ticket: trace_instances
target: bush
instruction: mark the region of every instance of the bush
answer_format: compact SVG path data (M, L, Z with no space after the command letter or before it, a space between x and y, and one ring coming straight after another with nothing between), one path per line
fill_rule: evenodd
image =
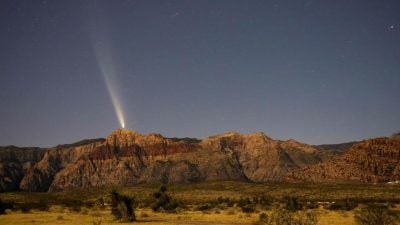
M69 208L74 212L79 212L81 211L81 207L83 204L83 202L79 200L73 199L64 199L62 202L63 205Z
M263 213L259 215L259 219L253 224L258 225L316 225L318 222L318 217L316 213L312 211L299 211L295 212L283 209L278 209L274 211L270 217L267 214Z
M308 209L315 209L319 208L319 205L317 203L307 202L309 203L305 204L305 208Z
M126 222L135 221L136 219L133 207L134 199L130 197L122 195L115 191L111 191L111 212L115 219Z
M214 207L210 204L208 203L203 205L202 205L196 208L196 209L200 211L205 211L210 210Z
M49 205L45 202L41 200L38 202L30 202L20 203L15 205L15 209L18 209L22 211L20 212L26 213L30 212L32 210L48 211L49 209Z
M312 211L302 211L298 213L297 212L297 217L298 218L294 219L298 221L294 224L301 225L315 225L318 223L319 219L316 213Z
M234 200L230 200L226 202L226 206L229 207L233 207L235 203Z
M255 212L255 207L253 205L249 204L250 205L246 205L241 207L242 211L242 212L247 213L251 213Z
M345 200L340 202L336 202L331 204L326 207L329 210L341 210L350 211L357 207L359 205L356 202L348 199Z
M288 196L284 198L285 205L285 209L291 211L295 211L300 210L304 207L303 206L299 200L298 199L298 198L292 196Z
M295 223L293 216L294 214L291 212L287 210L282 209L278 209L273 212L270 221L270 223L274 223L278 225L291 225Z
M1 200L0 198L0 215L6 214L5 210L6 212L6 206L5 205Z
M252 203L249 198L240 198L240 200L238 202L237 206L239 207L243 207Z
M265 213L261 213L259 216L258 222L257 220L254 224L255 225L268 225L272 223L272 221L270 221L270 217Z
M171 198L166 192L167 192L167 187L164 185L162 185L159 190L160 191L156 192L153 194L156 199L156 201L153 205L152 207L153 211L157 211L164 210L168 212L176 212L176 208L180 205L179 204L176 200Z
M261 197L256 198L257 202L258 203L263 206L271 206L274 201L273 197L266 195L268 196L264 195L259 196Z
M396 225L399 220L399 219L396 213L388 208L387 206L380 204L371 204L364 207L359 211L355 213L355 220L357 224L362 225Z

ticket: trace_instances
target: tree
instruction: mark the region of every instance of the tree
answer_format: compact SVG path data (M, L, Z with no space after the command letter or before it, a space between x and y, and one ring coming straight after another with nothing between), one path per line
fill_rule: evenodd
M134 198L119 194L118 192L112 190L111 195L111 212L115 219L125 222L131 222L136 220L136 219L133 206L134 200Z

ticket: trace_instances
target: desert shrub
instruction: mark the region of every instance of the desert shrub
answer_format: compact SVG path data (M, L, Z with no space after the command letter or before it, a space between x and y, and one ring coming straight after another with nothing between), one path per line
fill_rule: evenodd
M240 207L243 207L252 203L250 199L248 198L240 198L237 204L239 208Z
M164 185L162 185L159 190L160 191L156 192L153 194L156 199L156 202L154 203L152 207L153 211L157 211L164 210L168 212L176 212L176 209L179 205L178 201L170 197L167 193L167 187Z
M303 206L307 209L315 209L319 207L319 205L317 203L309 202Z
M315 225L317 224L319 219L317 214L315 212L311 211L299 211L295 212L284 209L275 209L270 217L267 214L263 213L259 215L259 219L253 224L258 225Z
M294 220L294 213L284 209L277 209L272 213L271 218L269 222L269 224L280 225L294 225L295 221Z
M132 197L127 197L129 196L122 195L115 191L111 191L111 212L115 219L122 221L128 222L129 221L135 221L136 219L133 206L134 200Z
M38 202L29 202L19 203L15 205L15 209L20 210L22 211L20 212L27 213L31 211L31 210L48 211L50 207L47 203L41 200Z
M225 203L225 198L224 198L221 196L220 195L217 199L217 202L220 203ZM228 199L229 201L229 198Z
M359 205L356 202L348 199L346 199L346 200L333 203L328 205L326 208L330 210L341 210L350 211L357 207Z
M259 219L255 222L252 224L257 225L268 225L272 223L272 221L270 221L270 217L265 213L261 213L260 215L259 213Z
M395 211L391 210L386 206L382 204L371 204L364 207L359 211L355 213L355 220L357 224L362 225L396 225L399 220L399 218Z
M226 206L229 207L233 207L235 203L235 201L234 200L230 200L228 197L229 201L226 202Z
M254 205L250 204L246 205L241 207L242 212L247 213L251 213L255 212L255 208Z
M285 209L291 211L295 211L300 210L304 207L303 206L297 197L291 196L286 196L285 198L284 196Z
M6 213L5 210L6 212L6 207L4 203L3 203L1 199L0 200L0 215L6 214Z
M168 202L165 204L164 204L162 208L166 211L169 212L176 212L176 209L179 205L178 201L174 199L170 198L169 202Z
M101 209L105 207L104 199L101 197L99 198L98 198L95 204L100 208L101 208Z
M62 201L62 205L66 206L67 207L74 212L80 212L81 210L81 206L82 208L83 202L81 200L71 199L65 199L63 200Z
M212 205L208 203L206 203L206 204L198 206L196 209L200 211L205 211L210 210L215 207L212 206L214 205Z
M228 198L223 198L221 195L220 198L219 196L215 202L215 204L223 204L227 206L228 207L232 207L234 204L234 200L233 202L230 198L226 197Z
M260 197L254 199L255 202L263 206L271 206L274 201L274 198L270 196L266 195L263 195L259 196Z
M295 225L315 225L318 223L319 219L318 215L313 211L301 211L296 214L295 222L296 221Z

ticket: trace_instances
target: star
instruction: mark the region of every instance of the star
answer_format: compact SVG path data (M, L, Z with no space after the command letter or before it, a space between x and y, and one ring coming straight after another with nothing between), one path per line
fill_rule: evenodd
M170 16L173 18L179 16L180 14L181 13L177 12L172 15Z
M393 25L392 25L388 28L393 29L396 27Z

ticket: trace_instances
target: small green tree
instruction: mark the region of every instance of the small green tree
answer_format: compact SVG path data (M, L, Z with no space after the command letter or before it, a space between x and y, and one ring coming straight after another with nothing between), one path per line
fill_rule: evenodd
M396 213L388 208L387 206L380 204L370 204L363 208L355 214L355 220L357 224L362 225L396 225L399 219Z
M152 207L153 211L157 211L164 210L168 212L176 212L176 209L178 206L179 205L177 201L169 196L167 193L167 187L164 185L162 185L159 190L160 191L156 192L153 194L156 199L156 201L153 205Z
M132 197L127 197L129 196L122 195L115 191L111 191L111 212L115 219L125 222L129 222L137 220L136 219L133 206L134 200Z

